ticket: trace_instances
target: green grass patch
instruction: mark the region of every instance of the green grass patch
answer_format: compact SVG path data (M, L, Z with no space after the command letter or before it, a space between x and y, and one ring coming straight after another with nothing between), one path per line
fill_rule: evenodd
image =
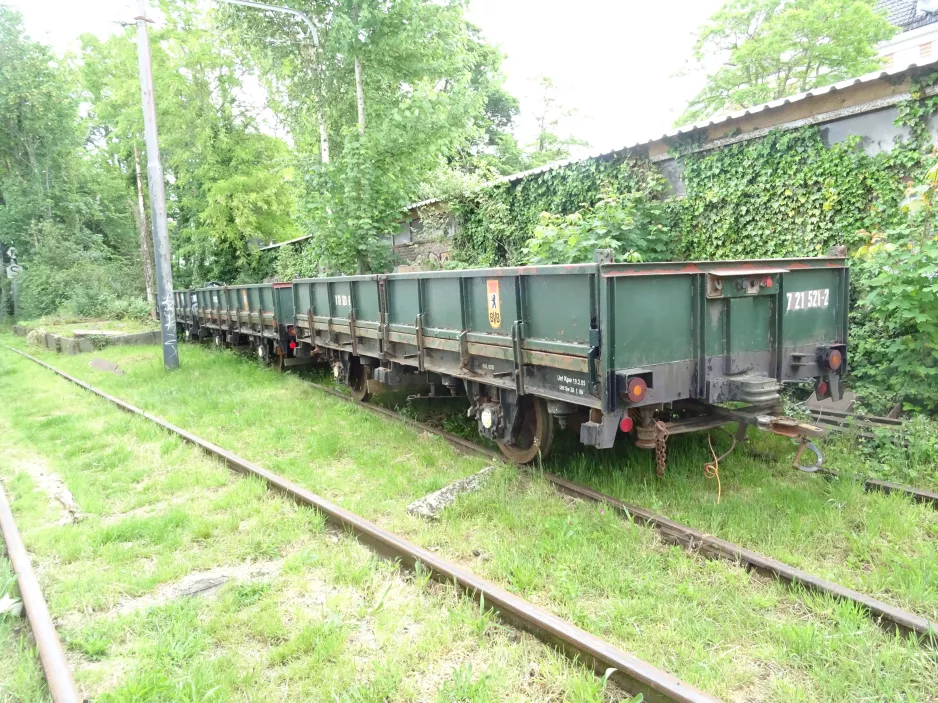
M108 349L100 354L120 364L128 375L117 377L87 368L85 359L58 357L55 364L118 396L206 437L466 566L699 687L728 699L829 701L929 697L938 673L933 654L913 641L889 635L855 609L752 575L730 564L705 560L661 543L654 531L633 525L599 506L564 500L541 479L502 466L483 491L461 499L436 525L405 515L405 505L430 490L481 469L483 460L460 456L441 441L322 394L297 375L282 375L235 355L186 344L178 373L164 373L157 349ZM701 470L710 457L703 435L677 436L669 443L669 470L662 480L655 476L652 456L624 445L608 452L588 451L562 439L544 468L552 470L937 620L936 512L902 497L864 493L856 483L802 474L789 467L792 445L777 438L754 434L754 447L775 457L765 461L739 450L721 463L722 501L717 505L715 484ZM353 605L335 593L324 599L348 617L387 619L386 604L372 617L363 614L376 606L383 564L338 550L329 556L330 581L341 591L366 592L369 598ZM437 682L432 695L465 688L492 675L495 689L510 671L494 660L444 659L446 675ZM317 619L292 613L258 639L281 648ZM477 604L447 624L485 640L502 631L482 621ZM288 557L285 574L323 568L322 556L301 549ZM1 353L0 361L15 366L17 374L0 375L0 390L23 374L36 381L44 371ZM228 505L216 528L221 536L242 523L227 514L240 508L233 490L213 498ZM390 681L411 681L392 661L383 669L374 657L375 691ZM421 642L450 642L439 620L430 626ZM172 535L187 552L196 528L191 522ZM111 488L114 501L132 504L130 486ZM294 682L293 659L278 666L287 680ZM342 669L348 652L338 649L332 666ZM584 685L585 697L597 680L591 675ZM240 538L228 537L238 550L247 547ZM87 476L94 476L95 466L86 460ZM718 452L726 444L716 436Z
M323 701L436 700L449 684L442 672L467 663L483 677L494 700L538 701L563 698L595 677L530 637L491 624L491 616L447 585L418 583L392 562L382 561L348 535L328 531L321 515L268 491L261 480L242 477L141 418L130 416L25 360L0 351L0 472L83 695L98 701L225 701L286 700ZM0 620L0 702L41 701L49 698L24 619L3 616ZM71 490L84 516L78 523L62 524L62 512L37 479L39 471L56 473ZM231 578L213 596L188 596L172 590L184 576L215 573L226 568ZM454 473L461 467L437 447L407 463L433 483L441 466ZM0 592L14 588L8 564L0 558ZM244 403L245 421L259 427L265 423ZM136 348L136 362L149 358L151 350ZM394 482L388 490L406 492L406 481ZM134 354L120 362L133 370ZM265 457L278 456L277 446L270 446ZM371 497L367 485L360 485L362 498ZM228 418L238 428L243 418Z

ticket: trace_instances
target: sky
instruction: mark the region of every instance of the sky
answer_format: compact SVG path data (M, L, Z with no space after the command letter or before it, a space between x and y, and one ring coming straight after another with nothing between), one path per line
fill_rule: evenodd
M669 131L691 97L703 86L705 77L688 62L697 28L722 5L723 0L669 0L660 3L643 0L470 0L469 19L481 28L487 39L501 48L506 57L503 67L507 90L521 99L521 112L516 131L522 144L532 141L536 133L534 117L539 105L537 78L547 76L553 80L560 103L575 112L560 125L560 131L588 141L591 147L580 151L610 150L635 141L643 141ZM52 45L59 54L77 45L76 38L87 31L102 36L120 30L118 22L129 22L138 14L136 1L124 0L0 0L22 12L27 31L33 38Z

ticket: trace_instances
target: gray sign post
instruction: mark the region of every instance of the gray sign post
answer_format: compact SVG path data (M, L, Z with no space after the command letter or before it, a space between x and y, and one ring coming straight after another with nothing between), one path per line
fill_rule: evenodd
M147 0L139 0L139 14L136 18L138 58L142 98L147 158L147 169L158 295L158 304L162 333L164 367L169 370L178 368L179 363L177 343L177 337L166 207L164 177L159 153L149 41L146 23L152 21L147 18Z

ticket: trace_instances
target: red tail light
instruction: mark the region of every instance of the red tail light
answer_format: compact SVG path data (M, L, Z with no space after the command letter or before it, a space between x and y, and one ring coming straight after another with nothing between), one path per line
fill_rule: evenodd
M827 396L828 390L828 383L825 381L821 381L817 386L816 390L816 394L818 398L823 398Z
M627 397L633 404L641 401L646 397L647 385L643 379L637 377L632 379L628 382L627 393Z
M297 343L294 341L290 341L289 344L289 348L292 350L297 348Z
M621 419L619 426L620 430L624 433L628 433L632 431L634 424L633 420L627 415Z

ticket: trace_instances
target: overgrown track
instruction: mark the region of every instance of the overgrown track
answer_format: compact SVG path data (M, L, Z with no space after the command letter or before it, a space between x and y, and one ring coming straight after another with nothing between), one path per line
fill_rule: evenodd
M40 365L88 391L113 403L124 410L145 418L219 458L233 470L260 478L272 488L300 503L316 509L335 525L353 531L359 540L383 556L399 560L405 566L414 570L418 562L439 581L453 583L471 597L483 601L486 607L493 607L506 622L533 635L593 668L600 676L612 668L611 678L630 693L643 693L644 700L653 702L712 703L718 700L537 606L477 576L471 572L336 505L292 482L189 432L102 391L20 350L4 345L8 349ZM393 412L364 406L397 417Z
M658 530L666 542L679 545L714 559L723 559L780 579L792 585L799 585L807 589L857 604L886 628L914 634L924 641L938 645L938 624L918 615L903 610L861 593L722 539L712 536L641 507L620 500L559 476L545 472L543 476L558 490L573 497L604 504L615 510L628 519ZM375 413L401 421L417 429L438 435L460 450L485 457L494 457L495 453L465 439L379 406L359 403L338 391L313 383L317 389ZM909 494L924 493L887 483L870 481L881 490L900 489Z
M51 695L54 703L79 703L82 699L78 693L58 635L12 514L2 486L0 486L0 527L13 569L16 574L21 597L33 634Z
M902 427L903 421L895 418L864 415L828 409L812 409L809 414L812 420L829 431L845 433L855 432L861 437L875 440L876 436L870 430L896 430ZM933 508L938 509L938 493L875 479L863 479L864 487L868 490L874 490L886 493L902 493L908 495L917 502L930 504ZM835 476L839 475L835 471L822 470L826 475Z

